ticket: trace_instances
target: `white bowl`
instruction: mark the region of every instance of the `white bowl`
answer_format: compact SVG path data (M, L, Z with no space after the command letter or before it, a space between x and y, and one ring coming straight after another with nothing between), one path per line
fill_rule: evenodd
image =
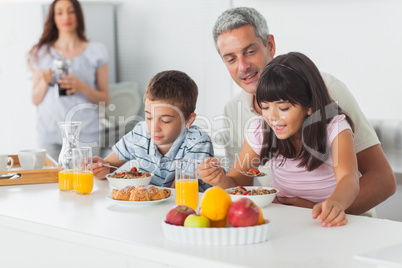
M268 240L271 233L271 223L265 223L261 225L245 227L235 227L213 228L196 228L179 226L168 224L164 221L162 221L162 228L166 239L181 243L197 245L239 245L260 243Z
M112 178L108 176L113 174L110 174L106 175L106 177L109 182L112 186L114 188L118 190L120 190L126 187L127 186L135 186L142 185L147 186L150 182L153 176L153 173L151 173L151 176L147 177L138 178L128 179Z
M248 198L253 201L256 205L262 208L268 205L272 202L279 191L278 189L273 188L269 187L255 186L246 186L244 187L247 191L248 190L258 189L260 187L271 190L271 189L275 189L276 193L261 195L235 195L231 194L235 188L236 187L225 189L230 195L233 202L241 198Z

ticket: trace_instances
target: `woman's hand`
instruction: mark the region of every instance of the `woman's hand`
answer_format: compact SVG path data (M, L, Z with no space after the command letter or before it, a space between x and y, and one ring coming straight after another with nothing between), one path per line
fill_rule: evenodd
M201 179L205 182L214 186L217 185L221 184L222 180L224 180L225 174L224 169L221 167L216 167L216 165L220 165L219 159L215 158L207 157L209 158L204 159L204 163L199 164L199 175Z
M313 219L317 219L318 217L318 220L321 224L321 226L326 227L337 226L341 226L347 224L348 220L347 220L344 208L342 207L340 203L332 199L328 199L314 206L312 211L312 215Z
M39 73L40 79L44 80L44 81L47 86L52 80L53 79L52 72L51 70L46 70L44 71L39 71Z
M76 92L84 92L85 89L87 85L82 82L81 80L76 77L72 75L65 75L63 74L58 82L59 83L61 88L65 88L67 89L66 93L67 95L72 94Z
M94 156L93 159L93 174L96 179L104 179L106 175L110 173L110 168L108 167L104 167L103 164L107 164L107 162L105 160L98 156Z

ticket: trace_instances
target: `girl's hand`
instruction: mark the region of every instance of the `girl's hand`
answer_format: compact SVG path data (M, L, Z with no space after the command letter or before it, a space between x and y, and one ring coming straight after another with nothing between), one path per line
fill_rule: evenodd
M347 224L348 221L343 207L337 201L330 199L325 200L325 201L318 204L313 207L312 214L312 218L317 220L317 217L319 222L320 222L322 227L341 226Z
M223 178L224 180L225 173L223 168L221 167L217 167L214 165L220 165L220 163L218 159L209 157L204 160L204 163L199 164L199 175L201 179L205 182L214 186L215 185L219 184L219 183Z
M107 164L107 162L105 160L98 156L94 156L93 159L93 174L96 179L104 179L106 175L110 173L110 168L108 167L104 167L103 164Z
M61 75L61 79L57 82L60 84L61 88L67 88L67 92L66 90L67 95L72 94L76 92L83 92L85 87L83 86L85 85L81 80L74 76L70 75Z

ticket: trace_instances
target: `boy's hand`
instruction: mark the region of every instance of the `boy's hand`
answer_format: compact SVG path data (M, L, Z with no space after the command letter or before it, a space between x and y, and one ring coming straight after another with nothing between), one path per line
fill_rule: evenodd
M110 168L108 167L104 167L103 164L107 164L107 162L105 160L98 156L94 156L93 159L93 174L96 179L104 179L106 175L110 173Z
M326 227L337 226L341 226L347 224L348 220L347 220L345 212L342 206L336 201L331 199L328 199L323 202L317 204L313 207L312 214L313 219L317 219L318 217L318 220L321 224L321 226Z
M199 175L201 179L205 182L214 186L219 184L220 180L224 178L225 174L224 169L220 167L216 167L216 165L220 165L220 163L218 159L209 157L204 160L204 163L199 164Z

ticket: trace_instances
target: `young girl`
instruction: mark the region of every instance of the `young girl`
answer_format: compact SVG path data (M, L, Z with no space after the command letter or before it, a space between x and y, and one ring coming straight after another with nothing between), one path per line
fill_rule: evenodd
M258 104L262 110L262 118L255 119L249 128L247 138L234 167L243 171L263 165L269 162L272 172L272 187L279 189L278 196L297 197L316 203L313 209L313 219L318 218L323 226L339 226L348 223L344 212L353 202L359 191L358 171L356 157L353 144L353 123L331 99L323 80L317 68L309 58L302 54L293 52L276 58L267 65L261 75L255 97ZM203 162L200 166L200 176L206 182L213 184L218 181L222 182L220 186L226 188L234 184L241 185L251 184L250 179L231 169L225 177L222 170L213 167L215 159Z

